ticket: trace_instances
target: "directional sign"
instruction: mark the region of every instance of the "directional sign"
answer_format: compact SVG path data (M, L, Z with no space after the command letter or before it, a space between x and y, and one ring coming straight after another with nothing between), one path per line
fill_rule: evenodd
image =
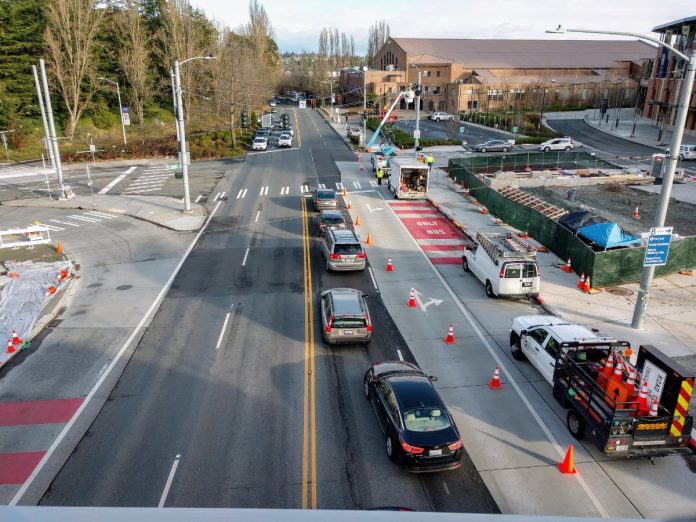
M419 128L418 130L414 129L413 134L413 138L416 139L420 139L421 135Z
M299 108L306 108L306 100L300 100L299 103Z
M124 125L130 125L129 109L127 106L123 106L122 109L122 114L121 112L122 120Z
M513 126L512 128L512 132L515 133L517 133L519 129L517 128L519 127Z
M460 127L459 128L459 132L463 134L464 132L465 134L466 128L467 127L462 127L464 126Z
M643 266L666 266L673 227L661 227L657 228L653 227L650 231L644 259Z
M439 306L443 301L438 299L431 298L425 303L421 297L423 295L418 291L414 289L416 301L423 312L427 311L428 306L433 305Z

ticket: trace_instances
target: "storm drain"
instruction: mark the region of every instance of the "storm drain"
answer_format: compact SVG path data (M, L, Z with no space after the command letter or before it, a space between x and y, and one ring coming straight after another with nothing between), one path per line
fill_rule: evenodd
M605 291L611 294L619 296L631 296L635 293L633 291L625 288L619 287L608 287L604 289L606 290Z

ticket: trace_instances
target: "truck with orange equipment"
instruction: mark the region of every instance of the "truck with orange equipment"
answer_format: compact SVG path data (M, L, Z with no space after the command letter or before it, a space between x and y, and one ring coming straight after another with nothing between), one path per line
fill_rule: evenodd
M654 346L648 345L640 346L637 354L633 354L629 343L602 336L598 332L579 325L570 324L557 316L522 316L514 319L510 335L510 344L513 357L518 360L529 359L552 385L554 398L567 410L567 427L575 438L582 439L587 431L597 447L610 457L626 458L659 456L688 451L694 419L687 413L694 385L694 376ZM635 360L635 366L628 361Z

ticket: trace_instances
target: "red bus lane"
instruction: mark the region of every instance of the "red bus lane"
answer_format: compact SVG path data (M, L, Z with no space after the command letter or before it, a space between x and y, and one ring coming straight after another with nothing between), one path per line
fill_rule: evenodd
M396 215L406 227L411 235L417 242L433 264L438 265L462 265L461 256L464 248L471 240L442 214L429 203L420 201L418 202L393 202L389 203Z

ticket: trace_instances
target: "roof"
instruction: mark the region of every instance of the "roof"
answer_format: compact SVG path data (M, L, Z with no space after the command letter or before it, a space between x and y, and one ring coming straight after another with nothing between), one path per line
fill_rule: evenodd
M441 400L427 376L411 374L412 375L402 375L388 376L387 379L391 385L400 404L403 410L407 410L423 406L443 406Z
M429 58L436 63L455 63L474 68L608 68L615 67L617 61L639 62L654 58L655 50L653 46L638 40L545 40L489 39L439 39L417 38L389 38L407 53L411 62L427 64Z
M339 316L344 315L363 315L365 312L362 307L361 303L359 299L360 291L354 289L344 288L337 288L330 291L333 306L334 314Z
M329 233L333 234L336 243L344 244L349 243L347 244L358 243L359 245L359 241L355 234L352 230L333 230Z
M670 29L677 29L683 26L688 25L696 25L696 16L692 16L670 22L654 27L651 31L656 32L663 33Z

